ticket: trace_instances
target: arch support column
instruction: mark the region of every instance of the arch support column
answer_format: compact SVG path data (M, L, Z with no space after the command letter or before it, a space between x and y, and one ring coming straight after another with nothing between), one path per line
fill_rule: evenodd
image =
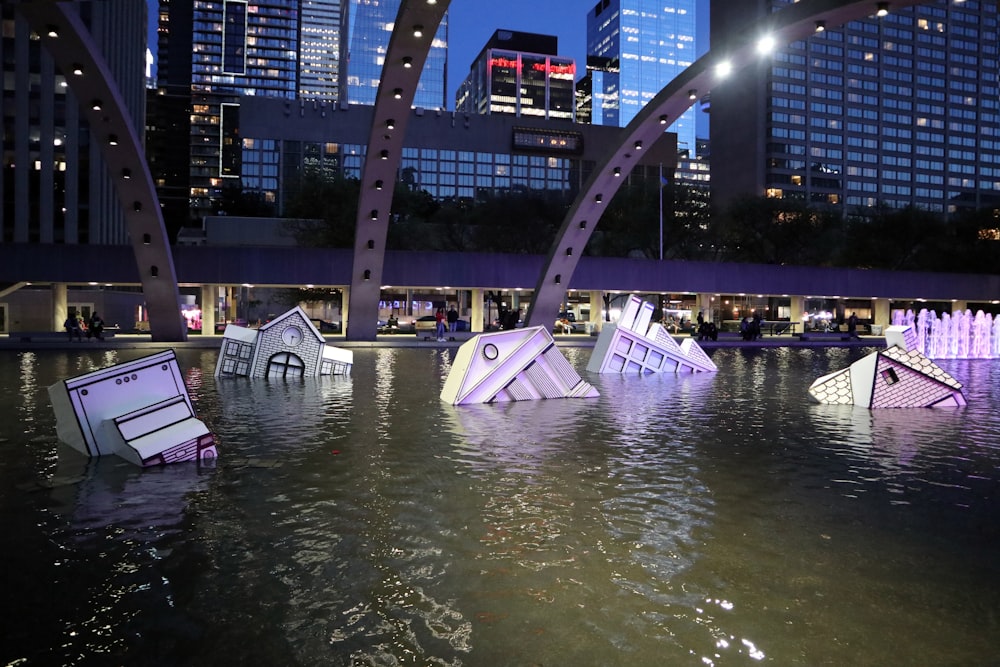
M64 329L64 323L68 314L68 289L66 283L55 283L51 285L53 313L53 330L58 331Z

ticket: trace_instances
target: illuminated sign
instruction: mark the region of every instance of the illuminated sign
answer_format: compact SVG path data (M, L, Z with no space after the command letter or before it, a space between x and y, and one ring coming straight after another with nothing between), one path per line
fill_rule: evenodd
M513 148L522 151L540 152L548 154L557 153L570 153L576 155L583 154L583 137L581 133L575 132L564 132L521 127L513 129Z
M531 68L537 71L545 72L550 75L575 75L575 64L573 63L564 64L542 63L534 63Z
M576 74L575 63L552 63L548 61L544 62L536 62L531 64L531 69L538 72L542 72L548 75L555 75L572 76ZM489 60L490 68L494 67L514 69L518 69L519 65L516 59L501 57L494 57Z

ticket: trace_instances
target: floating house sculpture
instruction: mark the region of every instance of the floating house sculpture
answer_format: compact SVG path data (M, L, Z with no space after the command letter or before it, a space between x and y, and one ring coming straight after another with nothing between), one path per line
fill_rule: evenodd
M818 378L809 389L809 393L818 403L852 405L872 408L950 407L967 405L961 384L917 350L904 348L912 342L912 333L904 330L911 328L892 326L886 334L887 341L896 340L900 343L866 356L845 369Z
M182 461L213 459L217 456L214 437L205 425L196 417L173 349L54 383L48 390L57 421L57 435L62 442L90 457L116 454L140 466L150 466Z
M223 333L223 341L214 376L238 376L255 378L272 377L313 377L323 375L349 375L353 362L353 352L329 345L300 307L296 306L256 330L229 324Z
M658 322L650 324L654 307L652 303L642 301L637 296L631 295L623 310L618 322L604 325L593 350L586 371L598 373L714 372L718 371L717 367L692 337L678 344Z
M600 396L595 388L580 377L556 346L552 335L542 326L480 334L462 344L456 355L440 396L442 400L452 404L486 403L557 398L587 398Z

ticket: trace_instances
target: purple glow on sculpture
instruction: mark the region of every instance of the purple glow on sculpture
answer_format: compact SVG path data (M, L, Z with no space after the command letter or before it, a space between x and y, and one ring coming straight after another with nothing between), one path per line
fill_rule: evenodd
M552 336L543 326L480 334L467 341L459 348L441 393L441 399L452 404L486 403L510 401L599 396L595 388L583 380L558 349Z
M257 329L228 325L224 331L223 340L214 376L237 376L257 378L270 377L316 377L322 375L348 375L353 365L353 352L328 345L323 337L300 307L296 306Z
M140 466L158 465L172 462L215 458L217 453L213 436L202 421L196 418L173 349L106 368L52 384L48 389L57 421L57 435L61 441L89 456L116 454Z
M605 373L652 373L668 371L679 372L717 372L716 366L693 338L687 338L679 345L659 323L650 324L654 307L651 303L641 301L637 296L631 295L617 323L604 325L593 350L587 368L588 372Z
M967 405L961 384L917 350L906 348L916 340L912 327L895 325L887 330L886 341L899 341L884 350L872 353L857 361L847 368L818 378L809 388L809 395L818 402L825 404L854 405L872 408L948 407Z

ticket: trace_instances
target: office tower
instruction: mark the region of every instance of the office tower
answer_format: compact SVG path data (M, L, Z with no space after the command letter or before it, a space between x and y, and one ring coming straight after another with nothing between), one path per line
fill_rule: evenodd
M850 215L871 213L879 207L900 208L910 206L942 213L997 204L1000 187L1000 114L998 110L997 2L939 0L918 6L893 10L883 18L874 17L821 31L781 49L771 57L712 88L713 196L720 202L742 195L764 195L831 207ZM713 51L749 24L791 3L787 1L712 0Z
M383 62L400 4L400 0L350 0L347 21L348 27L347 101L352 104L374 105L382 70ZM445 109L448 32L447 12L443 17L428 54L413 103L415 107L434 109Z
M580 96L590 101L591 123L624 127L665 85L697 59L706 46L696 43L697 0L599 0L587 15L587 73L589 80L581 83ZM690 108L668 129L677 133L679 151L694 152L696 145L695 108Z
M574 81L576 69L574 59L557 56L558 38L553 36L502 30L497 30L481 51L472 65L468 75L456 92L456 111L482 114L503 113L508 114L570 120L574 119Z
M98 147L92 139L91 129L80 113L78 97L87 91L71 90L66 83L72 73L61 72L16 11L17 3L0 4L3 31L0 35L0 56L4 74L0 97L3 120L2 144L4 177L0 181L0 242L88 244L122 244L128 242L121 204ZM146 25L145 0L123 0L110 3L69 3L69 11L78 11L117 83L139 136L144 128L145 98L144 80L146 31L127 28Z
M346 29L346 3L342 0L301 0L301 43L299 59L299 96L307 100L317 99L335 103L340 100L341 68L346 61L346 40L341 39Z
M160 0L160 14L158 80L163 95L173 98L170 106L181 105L185 99L189 109L188 137L181 143L171 143L172 134L157 139L170 151L187 152L188 178L189 222L194 222L215 209L226 188L240 188L242 143L239 127L240 96L256 96L295 99L298 89L300 0L271 0L250 5L244 0L218 0L203 2L191 0ZM177 191L177 185L164 179L164 174L156 174L158 192ZM168 123L171 134L184 131L180 124ZM156 118L167 119L170 113L156 113ZM150 160L163 158L158 154Z

